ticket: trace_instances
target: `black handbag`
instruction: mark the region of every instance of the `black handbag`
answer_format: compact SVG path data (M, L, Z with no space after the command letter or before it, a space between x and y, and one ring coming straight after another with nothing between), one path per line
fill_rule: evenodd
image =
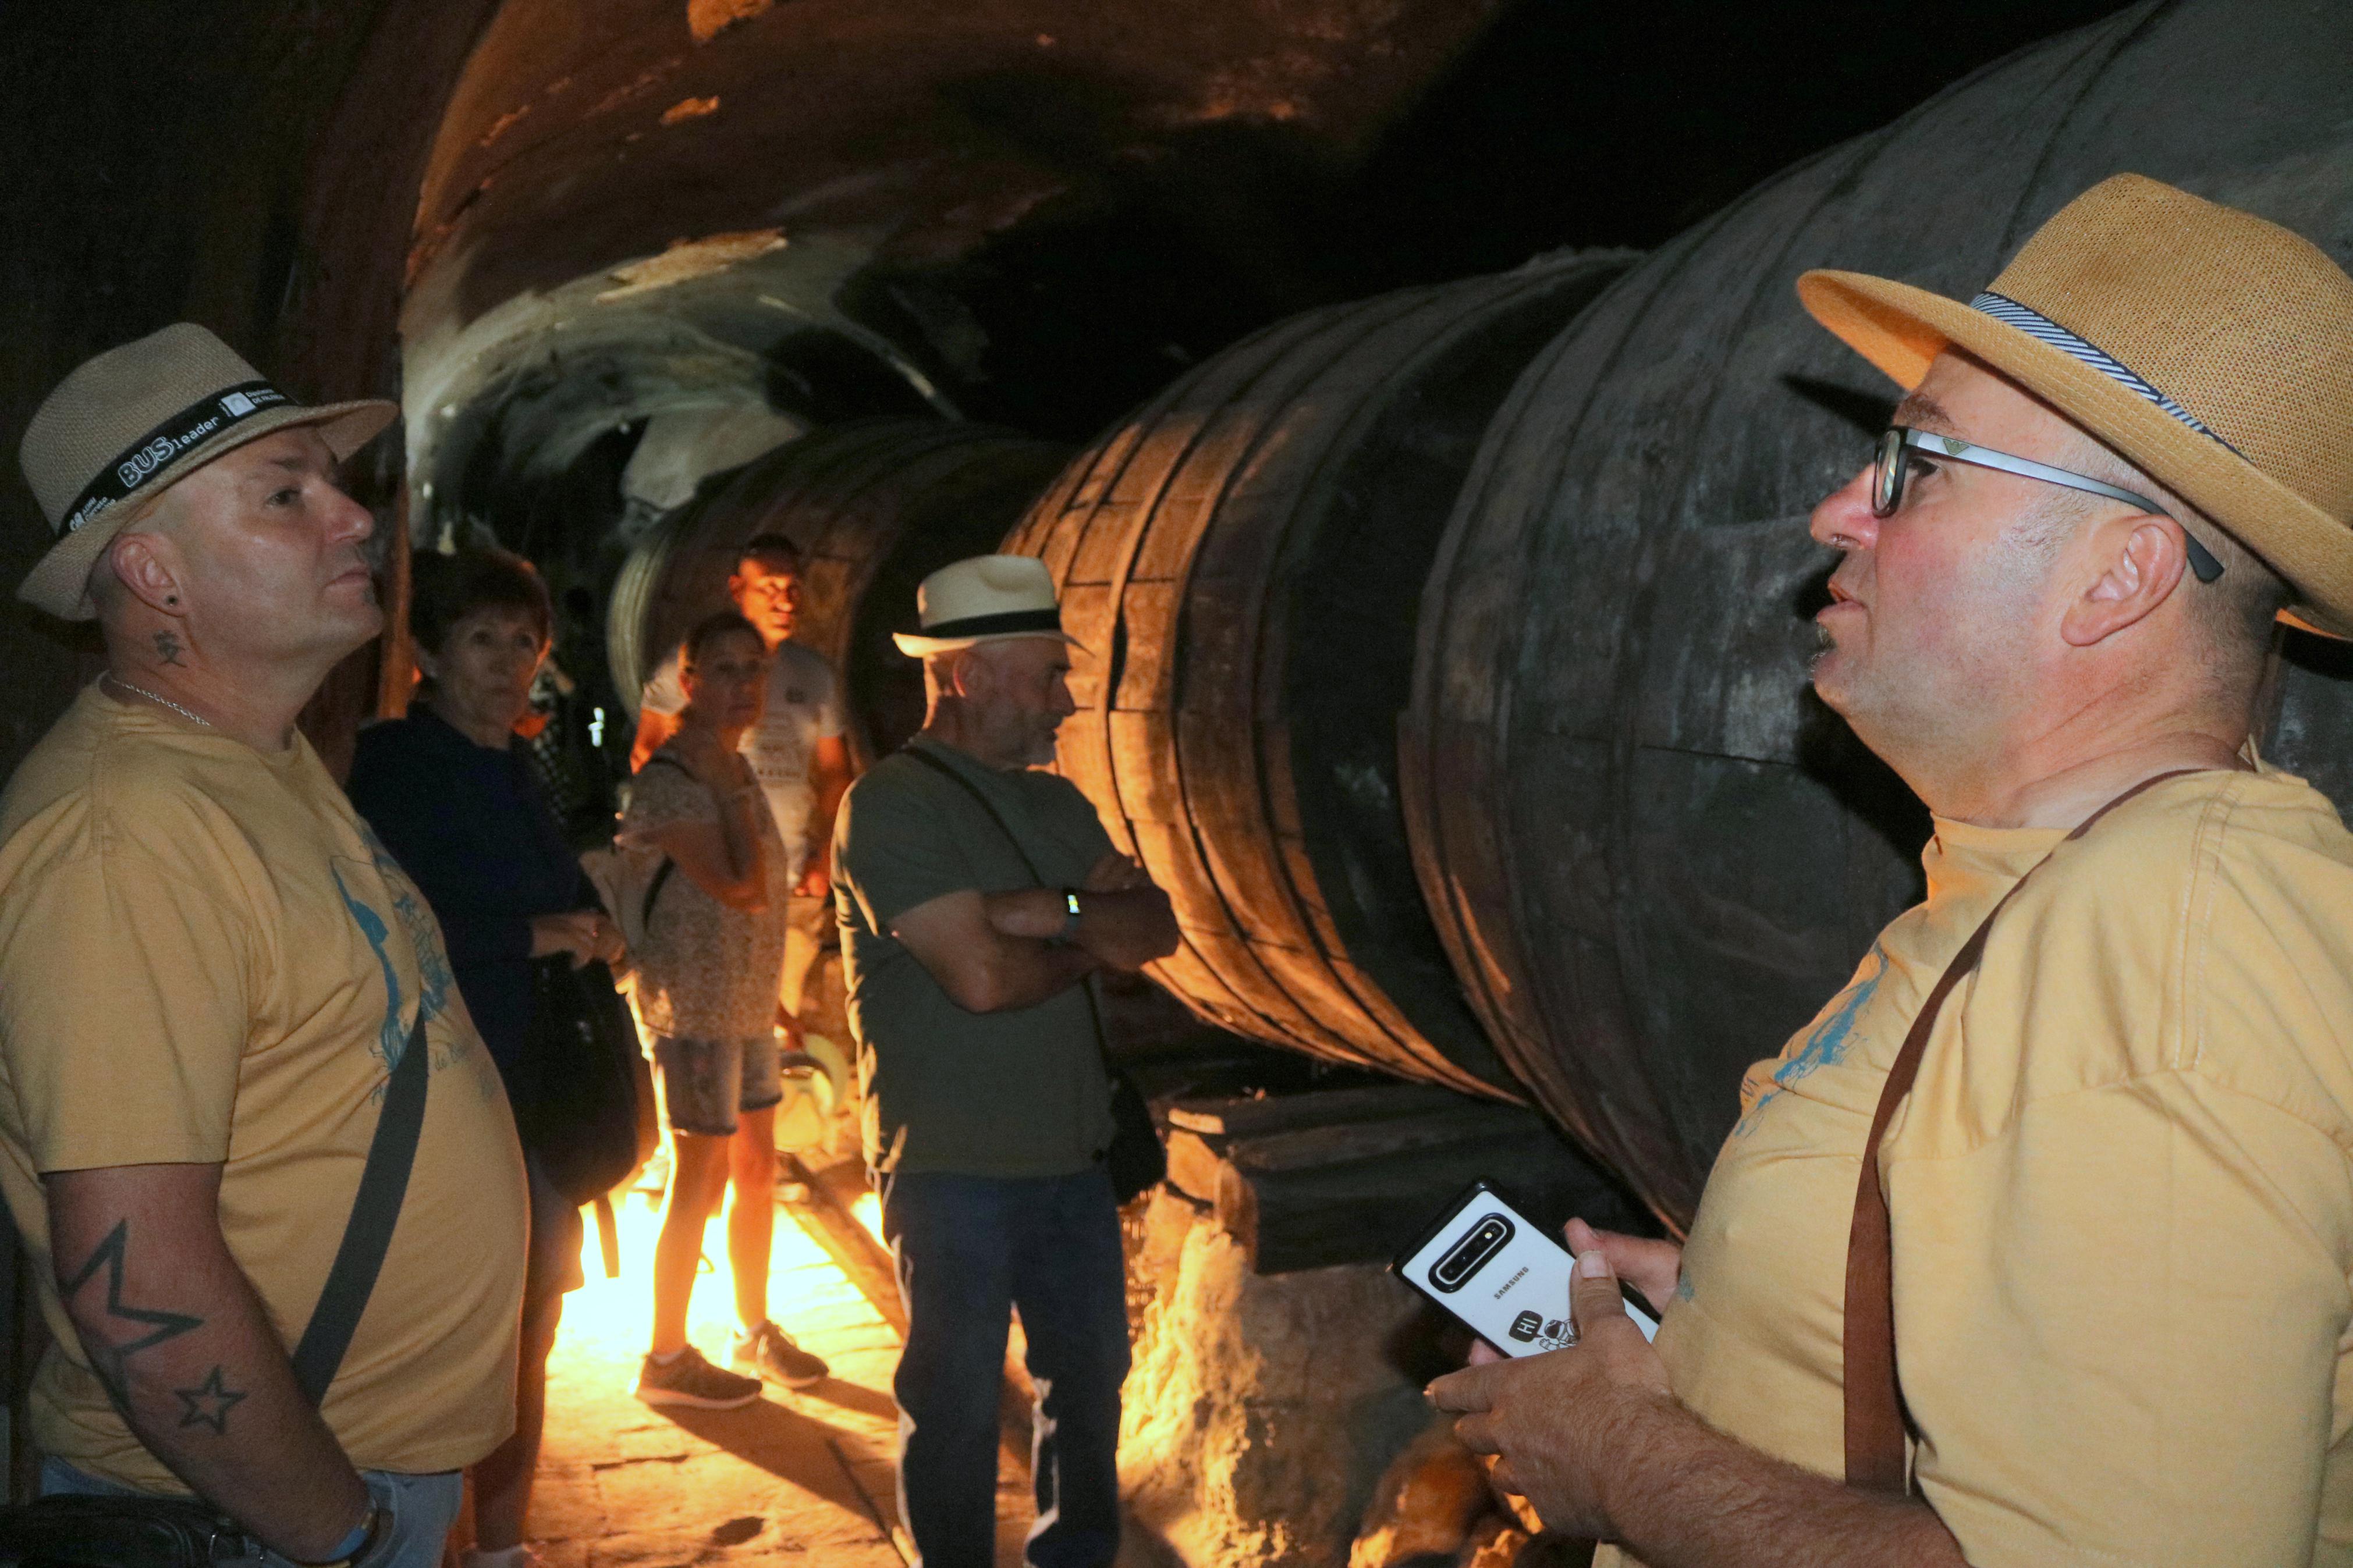
M555 954L533 961L533 1016L511 1085L519 1136L552 1184L575 1206L591 1204L626 1179L640 1162L638 1063L643 1058L633 1020L607 965L596 960L575 967L566 955Z
M428 1055L421 1007L399 1062L388 1077L382 1108L343 1237L309 1323L290 1358L298 1383L314 1408L323 1401L371 1295L404 1202L428 1096ZM14 1561L25 1568L209 1568L212 1564L259 1559L263 1548L239 1527L200 1500L59 1494L0 1510L0 1561Z
M1129 1074L1113 1065L1092 978L1081 983L1111 1091L1110 1107L1113 1123L1113 1140L1103 1156L1118 1203L1123 1205L1166 1178L1166 1154L1148 1107ZM902 753L927 764L965 789L992 820L1039 887L1049 884L996 807L978 788L946 763L911 745Z
M259 1544L201 1502L172 1500L89 1496L56 1496L0 1513L0 1554L27 1568L200 1568L208 1564L257 1560L262 1552Z
M1145 1100L1129 1075L1107 1067L1111 1079L1111 1110L1114 1123L1113 1138L1105 1154L1106 1168L1118 1203L1122 1205L1160 1184L1167 1174L1166 1153ZM1090 990L1089 1000L1092 1010L1094 999ZM1101 1039L1100 1020L1096 1026Z

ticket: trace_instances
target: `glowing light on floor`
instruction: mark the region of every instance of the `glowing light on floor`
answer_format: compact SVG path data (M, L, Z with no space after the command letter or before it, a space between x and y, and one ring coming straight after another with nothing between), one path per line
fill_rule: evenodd
M888 1245L884 1238L879 1195L870 1189L861 1192L851 1205L852 1217L887 1251Z
M607 1279L594 1212L584 1210L585 1238L580 1257L586 1285L567 1296L560 1332L564 1341L641 1352L651 1335L651 1258L661 1225L658 1194L631 1191L617 1195L614 1205L619 1258L619 1277ZM689 1336L710 1355L723 1352L734 1325L733 1275L727 1264L724 1209L706 1223L703 1251L704 1268L698 1278L689 1312ZM772 1247L770 1312L778 1321L788 1321L796 1304L781 1288L786 1280L809 1279L804 1266L830 1264L827 1253L803 1231L788 1206L778 1206Z

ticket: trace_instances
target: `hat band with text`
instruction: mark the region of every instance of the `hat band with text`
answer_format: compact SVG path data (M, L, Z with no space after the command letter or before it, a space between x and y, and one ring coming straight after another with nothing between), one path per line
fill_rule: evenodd
M1059 608L1045 608L968 616L923 627L920 635L925 638L944 639L1021 633L1060 634L1061 630Z
M128 498L178 455L205 439L291 400L266 380L254 380L222 388L165 419L103 468L58 524L60 534L77 531L105 510Z
M2013 327L2065 353L2136 393L2186 426L2217 442L2238 456L2237 448L2171 398L2105 352L2031 309L2004 296L1986 290L1971 300L1971 308Z

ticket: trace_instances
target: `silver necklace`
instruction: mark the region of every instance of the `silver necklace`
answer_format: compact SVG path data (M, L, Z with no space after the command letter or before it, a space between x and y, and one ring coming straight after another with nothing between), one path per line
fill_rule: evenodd
M146 699L175 712L204 727L213 727L208 720L176 702L125 680L109 669L103 673L103 679L110 680L123 690Z

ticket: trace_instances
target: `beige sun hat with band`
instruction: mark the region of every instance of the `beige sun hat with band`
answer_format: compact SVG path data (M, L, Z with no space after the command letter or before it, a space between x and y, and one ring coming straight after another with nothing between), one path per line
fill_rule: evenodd
M1046 637L1079 647L1061 628L1059 605L1050 574L1042 559L1023 555L994 554L959 560L929 574L917 587L920 633L893 633L894 641L902 654L919 658L1010 638Z
M2296 595L2288 618L2337 637L2353 637L2353 280L2325 252L2288 229L2137 174L2118 174L2091 188L2055 214L1975 300L1966 304L1905 284L1845 271L1810 270L1796 285L1807 310L1907 391L1917 386L1939 352L1957 347L2011 378L2211 518L2286 579Z
M150 506L154 497L199 467L251 440L293 426L315 425L338 460L347 458L398 417L397 405L375 399L309 406L296 404L207 330L180 322L85 361L47 396L27 426L19 447L19 463L58 539L19 586L17 597L63 619L90 619L96 615L86 589L91 568L119 531Z

